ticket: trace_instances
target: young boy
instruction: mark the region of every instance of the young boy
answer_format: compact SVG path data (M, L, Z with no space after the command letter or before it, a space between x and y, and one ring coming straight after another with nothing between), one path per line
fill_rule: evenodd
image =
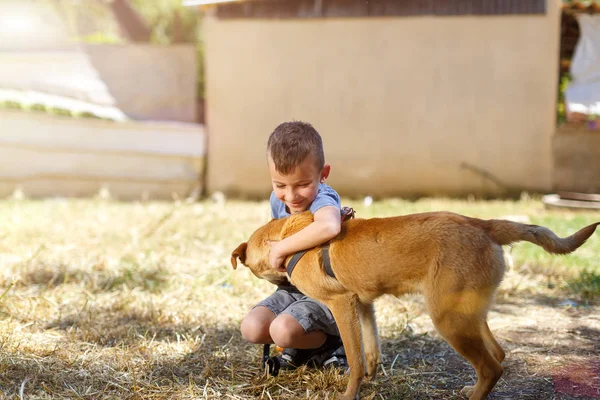
M308 123L294 121L280 124L269 137L267 148L267 159L273 187L270 199L272 217L278 219L308 210L314 214L314 222L299 232L278 242L271 243L270 261L272 268L286 271L285 258L299 251L315 247L335 237L341 230L340 196L324 182L330 174L330 166L325 164L322 141L317 131ZM274 343L284 349L279 361L282 369L295 368L310 361L318 365L333 365L345 367L345 355L339 333L332 314L326 306L303 295L297 288L289 284L278 287L277 291L255 306L241 322L241 332L244 338L251 343L262 344Z

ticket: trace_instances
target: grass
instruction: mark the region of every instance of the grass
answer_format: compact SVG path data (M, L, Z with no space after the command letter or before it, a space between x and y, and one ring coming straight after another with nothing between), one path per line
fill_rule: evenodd
M32 104L19 102L13 100L1 101L0 99L0 109L16 110L28 112L44 113L46 114L66 117L77 118L97 119L109 121L113 121L112 119L99 116L87 111L75 111L60 107L55 107L37 103Z
M10 199L0 201L0 394L0 398L171 399L303 399L332 398L333 391L345 388L345 379L335 373L303 369L279 378L264 377L258 364L261 348L245 343L239 333L239 323L250 307L274 290L269 283L255 279L245 268L232 271L229 261L231 251L269 218L268 202L225 201L123 203L100 198L84 200L57 199L41 201ZM466 364L427 329L418 330L422 304L416 296L403 299L383 299L377 306L384 353L397 355L384 363L384 375L363 390L364 398L454 398L461 387L451 372L460 369L457 379L473 379ZM532 244L518 244L510 250L514 263L513 271L501 288L499 298L515 297L569 299L594 305L599 293L597 256L600 252L600 235L596 233L582 249L569 256L548 256ZM386 216L434 210L448 210L484 218L525 215L534 223L548 226L564 237L582 226L600 220L600 214L547 211L538 199L525 196L519 201L464 201L444 199L426 199L412 202L396 199L375 202L369 207L347 198L343 203L355 207L358 217Z

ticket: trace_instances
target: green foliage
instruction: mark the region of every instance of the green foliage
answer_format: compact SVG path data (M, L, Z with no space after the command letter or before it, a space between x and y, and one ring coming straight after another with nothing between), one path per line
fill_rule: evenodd
M582 271L577 278L567 281L568 288L574 293L579 295L585 300L593 300L600 297L600 272L587 269Z
M71 117L72 115L71 111L70 110L58 107L50 107L48 110L49 113L55 115L63 116L67 116Z
M199 42L197 46L197 95L199 99L204 99L205 93L205 82L204 59L204 47L202 42Z
M151 2L144 0L130 0L131 5L141 14L151 30L151 39L153 43L160 44L172 44L178 40L184 42L197 42L197 29L199 17L196 7L183 7L180 0L155 0ZM179 18L180 37L176 38L176 25Z
M46 106L42 104L36 103L37 104L32 104L29 106L29 110L31 111L46 112Z
M122 38L116 34L110 33L101 32L97 32L92 34L84 36L82 39L84 42L92 44L118 44L123 42Z
M560 81L558 89L557 115L557 123L562 124L566 122L565 93L565 92L571 81L571 77L569 73L565 73L567 74L562 75Z
M146 0L130 0L131 4L142 16L151 30L151 41L156 44L171 44L179 42L197 43L197 94L198 98L204 98L204 49L200 31L200 22L201 20L198 8L194 7L183 7L180 0L158 0L150 2ZM179 33L177 33L177 23L179 27Z
M0 102L0 108L11 109L23 109L23 105L20 103L15 101L7 100L8 101L4 101Z
M76 118L80 118L99 119L105 119L90 112L84 111L82 112L73 112L72 115Z
M0 109L20 110L23 111L41 113L77 118L97 119L109 121L112 121L112 119L99 116L87 111L74 111L60 107L55 107L37 103L29 104L11 100L0 101Z
M204 98L204 85L203 46L199 32L200 16L198 7L183 7L181 0L129 0L130 5L139 13L151 31L150 43L161 45L169 45L179 43L197 43L198 66L197 73L197 94L199 98ZM67 2L55 3L47 1L59 10L62 17L73 32L79 32L76 40L93 44L118 44L126 42L126 39L122 36L110 7L105 3L89 0L82 0L76 3Z

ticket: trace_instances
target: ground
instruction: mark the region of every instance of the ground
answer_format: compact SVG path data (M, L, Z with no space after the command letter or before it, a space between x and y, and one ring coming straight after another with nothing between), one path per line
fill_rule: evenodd
M346 377L333 371L302 369L275 377L266 377L259 363L263 347L246 343L239 333L239 323L251 307L275 289L270 283L256 279L246 268L231 269L230 252L268 218L268 202L240 202L224 200L123 203L102 196L96 199L31 201L21 198L0 200L0 399L279 399L330 399L346 386ZM570 256L548 256L533 245L522 244L506 249L513 262L489 315L489 325L506 352L505 373L489 399L600 399L600 305L598 301L598 258L600 238L598 231L579 251ZM457 399L462 386L474 383L473 369L436 335L418 294L401 298L383 297L375 303L384 361L376 381L362 386L362 399ZM514 216L551 227L562 237L600 218L600 214L547 211L539 200L526 198L519 201L464 201L429 199L414 202L398 200L375 202L369 207L347 200L361 218L434 210L449 210L483 218ZM584 280L579 275L584 269L592 271Z
M562 300L542 295L522 294L501 293L489 316L490 327L507 354L504 363L505 373L489 399L559 399L600 398L600 309L596 307L574 307L570 305L560 305ZM474 382L474 375L470 366L438 337L428 317L421 315L408 324L412 330L396 337L385 337L382 346L387 359L398 357L394 369L395 377L410 387L410 380L420 380L415 386L432 388L421 396L412 393L410 398L437 399L448 399L457 398L459 389L466 383ZM393 393L393 385L385 398L403 398L401 393ZM410 299L406 304L420 309L422 304L416 299Z
M539 294L512 294L502 291L489 316L490 327L508 355L503 363L505 373L488 399L557 399L600 399L600 308L596 306L583 306L572 304L563 304L561 299ZM472 367L437 335L429 318L424 314L421 299L415 295L404 299L383 298L376 303L382 339L383 364L376 382L364 385L361 394L364 399L460 399L460 389L466 384L472 384L475 378ZM344 388L344 380L321 372L303 370L282 378L263 379L258 387L270 390L271 398L301 399L310 398L332 398L330 393L318 395L318 390L326 390L319 378L323 374L326 382L334 382L338 391ZM251 390L247 398L267 398L264 391ZM314 396L307 396L306 387L312 389ZM258 348L256 354L249 362L257 363ZM287 389L278 385L278 379L282 380ZM398 320L398 314L408 315L403 319Z

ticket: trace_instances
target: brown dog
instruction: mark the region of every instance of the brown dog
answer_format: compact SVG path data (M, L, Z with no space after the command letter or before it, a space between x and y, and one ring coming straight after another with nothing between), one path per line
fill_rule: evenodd
M269 267L269 241L280 240L300 230L312 222L312 215L307 212L284 219L271 221L254 232L247 243L243 243L232 252L231 261L233 268L237 267L237 258L257 276L277 284L287 279L305 294L327 305L333 313L341 334L350 368L350 379L345 393L337 398L349 400L357 397L362 379L366 375L374 378L381 357L373 306L374 299L384 294L399 296L410 291L424 293L430 316L438 332L456 351L471 363L477 374L476 386L462 388L470 400L486 399L503 372L502 363L505 353L491 333L486 320L488 310L505 271L502 245L520 241L528 241L542 247L550 253L561 254L570 253L579 247L593 234L599 222L588 226L562 240L547 228L502 220L482 220L445 212L426 213L387 218L355 219L344 223L340 234L330 242L329 254L335 278L328 276L323 267L322 248L310 249L299 261L291 276Z

